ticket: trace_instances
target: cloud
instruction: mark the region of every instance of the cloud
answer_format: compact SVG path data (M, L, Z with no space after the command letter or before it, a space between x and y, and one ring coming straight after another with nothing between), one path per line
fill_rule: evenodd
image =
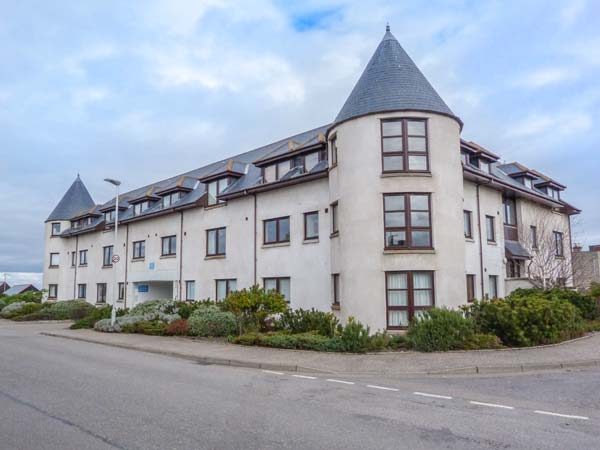
M97 61L109 58L117 54L117 49L113 44L104 42L88 46L76 52L65 57L62 63L62 66L66 73L76 77L84 77L86 74L86 64Z
M538 69L527 74L516 80L513 84L517 86L535 89L545 87L549 85L557 84L575 80L580 76L574 69L561 67L547 67L549 68Z
M532 137L549 134L555 138L563 138L569 136L588 130L592 127L593 121L591 115L587 113L578 112L564 112L566 113L548 114L532 114L522 119L507 128L509 129L507 136L517 138Z
M42 288L42 273L30 272L6 272L0 274L0 282L3 282L5 279L4 275L6 275L6 282L11 286L22 284L32 284L38 288Z

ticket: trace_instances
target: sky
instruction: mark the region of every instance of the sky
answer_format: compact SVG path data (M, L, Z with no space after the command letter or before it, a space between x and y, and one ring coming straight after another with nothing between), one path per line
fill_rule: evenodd
M385 32L386 23L451 109L465 122L462 138L475 141L510 161L515 160L547 174L568 186L563 198L584 210L575 227L575 239L585 245L600 243L599 139L600 135L600 2L580 0L567 1L531 0L510 1L330 0L291 2L272 0L176 0L51 2L0 0L0 204L4 215L0 227L0 272L10 272L20 281L39 281L42 269L44 220L79 173L97 204L109 200L114 192L103 178L117 178L129 190L333 121Z

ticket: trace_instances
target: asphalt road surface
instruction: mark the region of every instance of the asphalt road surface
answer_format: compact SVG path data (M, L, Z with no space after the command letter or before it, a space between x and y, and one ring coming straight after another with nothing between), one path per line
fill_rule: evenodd
M39 325L0 324L0 450L209 449L345 449L478 449L561 449L600 449L600 371L595 369L540 374L466 377L382 378L315 373L297 374L204 365L169 357L38 335Z

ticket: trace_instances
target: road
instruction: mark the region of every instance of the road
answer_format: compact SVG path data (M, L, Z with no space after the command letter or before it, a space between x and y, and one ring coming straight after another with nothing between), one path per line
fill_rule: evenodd
M315 373L297 374L218 366L208 366L169 357L38 335L43 325L0 324L0 450L209 449L411 449L561 449L600 449L600 371L591 369L579 371L521 375L395 379Z

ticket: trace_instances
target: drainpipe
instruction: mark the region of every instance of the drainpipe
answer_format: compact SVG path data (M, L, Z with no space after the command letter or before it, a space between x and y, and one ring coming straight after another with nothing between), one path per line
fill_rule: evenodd
M571 275L573 287L576 288L575 284L574 273L573 249L572 235L571 216L570 214L569 214L567 215L568 219L568 223L569 243L569 253L570 257Z
M482 184L486 185L491 183L491 180L485 183L476 183L477 214L478 224L479 246L480 270L481 297L484 298L484 274L483 251L483 245L482 234L481 219L480 196L480 187Z
M125 267L124 290L124 302L123 307L126 308L127 303L128 281L128 265L129 261L128 256L129 243L128 239L129 233L129 225L127 222L126 227L126 235L125 248L126 246L125 255Z
M183 222L184 212L182 209L180 212L180 243L179 266L179 299L181 302L182 298L182 275L183 253Z
M253 193L254 203L254 226L253 224L254 230L254 253L253 257L254 279L254 284L257 285L257 197L256 193Z
M78 253L78 235L76 235L76 247L75 251L76 257L75 262L74 283L73 290L74 294L73 295L73 299L77 299L77 289L76 291L77 283L77 273Z

